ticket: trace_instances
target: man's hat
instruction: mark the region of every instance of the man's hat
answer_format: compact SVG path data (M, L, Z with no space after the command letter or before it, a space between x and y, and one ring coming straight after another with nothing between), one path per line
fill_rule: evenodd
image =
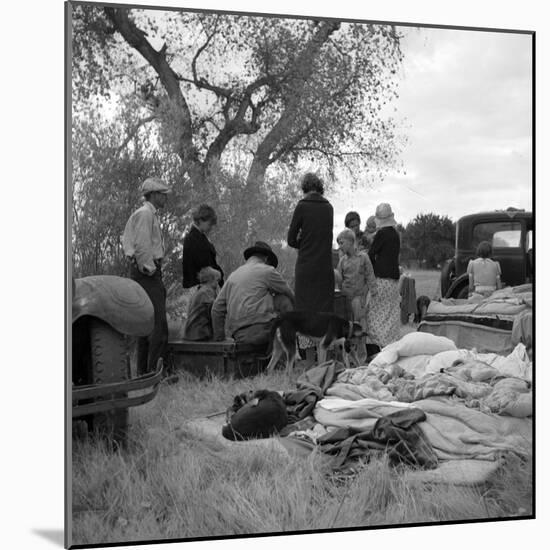
M141 186L141 192L143 196L151 192L157 191L163 193L170 193L171 191L170 187L163 182L163 180L157 177L150 177L143 182Z
M257 241L252 247L247 248L244 252L244 257L247 261L251 255L259 254L267 256L267 263L275 268L277 267L278 263L278 259L277 257L271 248L267 243L261 241Z

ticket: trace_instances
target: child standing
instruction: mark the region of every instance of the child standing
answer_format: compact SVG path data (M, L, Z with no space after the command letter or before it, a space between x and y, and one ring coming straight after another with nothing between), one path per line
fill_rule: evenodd
M217 294L219 286L218 283L221 277L221 273L218 270L211 267L205 267L200 270L198 274L199 285L197 290L192 297L188 309L188 314L184 330L184 338L190 340L212 340L213 334L211 312L212 306Z
M345 228L337 237L337 242L342 255L337 268L342 279L341 288L343 294L347 297L348 307L351 312L353 321L360 323L366 332L366 312L369 290L375 287L376 281L371 261L365 252L357 250L354 231ZM362 364L367 358L366 337L362 337L358 349L358 358Z

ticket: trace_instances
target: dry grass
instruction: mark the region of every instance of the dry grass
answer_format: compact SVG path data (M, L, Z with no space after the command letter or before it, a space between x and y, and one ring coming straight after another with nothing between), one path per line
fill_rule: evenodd
M156 400L131 411L130 448L110 455L102 445L92 441L79 443L74 447L73 488L73 544L88 544L159 539L222 536L242 534L428 522L450 521L531 514L531 465L511 457L510 462L489 485L479 488L453 487L405 482L399 470L391 468L383 456L374 458L353 477L337 476L332 473L325 457L315 451L307 458L289 458L260 449L239 448L229 451L216 442L198 440L183 428L186 420L224 409L235 394L248 389L285 389L293 387L299 370L290 381L279 371L270 376L262 375L246 380L199 380L187 375L175 385L162 387Z
M435 270L407 270L415 280L416 296L425 295L431 299L436 300L441 297L440 286L440 272Z

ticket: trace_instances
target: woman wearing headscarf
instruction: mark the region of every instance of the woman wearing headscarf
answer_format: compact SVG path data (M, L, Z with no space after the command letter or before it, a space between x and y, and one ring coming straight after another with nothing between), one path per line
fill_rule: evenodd
M371 246L368 253L372 263L377 284L371 290L371 298L367 314L368 339L369 343L377 345L381 348L400 338L400 304L399 283L400 273L399 266L400 238L396 228L396 222L391 207L388 203L380 203L376 209L375 219L377 229Z
M302 189L304 196L298 203L293 214L287 237L288 245L299 250L295 268L295 309L304 310L316 312L333 312L334 306L334 271L332 259L333 221L333 207L323 195L324 189L322 181L314 173L306 173L302 181Z

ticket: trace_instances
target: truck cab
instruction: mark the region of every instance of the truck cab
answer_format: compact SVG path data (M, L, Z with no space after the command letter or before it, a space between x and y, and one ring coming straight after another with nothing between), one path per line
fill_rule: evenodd
M466 272L469 261L476 258L476 249L481 241L489 241L493 248L492 259L499 262L502 270L502 284L508 286L514 286L533 281L534 275L533 252L533 220L532 213L513 208L472 214L460 218L456 225L455 256L447 262L443 268L441 276L441 297L446 298L468 298L468 276Z

